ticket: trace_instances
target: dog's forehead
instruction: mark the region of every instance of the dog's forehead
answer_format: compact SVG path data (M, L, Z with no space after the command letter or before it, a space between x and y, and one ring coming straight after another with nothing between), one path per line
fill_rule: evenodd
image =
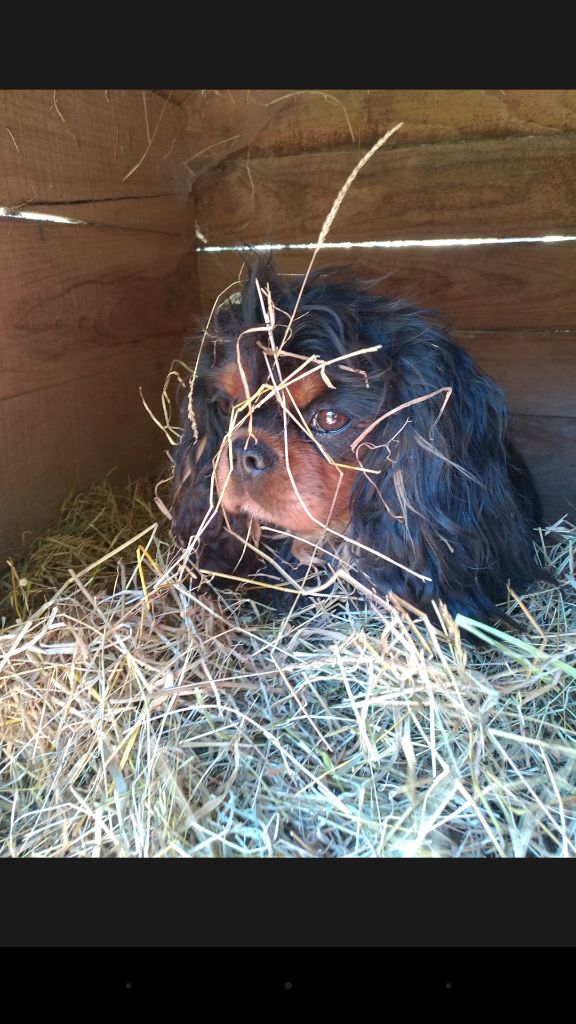
M246 384L250 394L254 395L261 385L271 381L270 371L272 366L280 369L282 380L290 376L291 380L286 389L297 406L303 408L322 395L327 389L319 370L299 359L290 358L288 351L275 359L270 350L266 332L262 331L241 340L239 346L229 346L227 353L228 358L219 366L217 373L219 387L236 401L246 398Z

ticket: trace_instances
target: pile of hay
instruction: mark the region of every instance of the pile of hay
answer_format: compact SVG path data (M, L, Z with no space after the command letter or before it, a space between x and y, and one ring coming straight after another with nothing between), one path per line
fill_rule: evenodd
M367 613L354 609L342 586L302 614L274 621L246 596L190 589L187 573L158 519L150 490L140 485L121 497L102 486L66 505L59 527L35 545L26 561L12 566L0 596L5 625L0 632L0 856L178 857L573 856L576 852L576 627L574 615L576 529L564 521L540 536L539 557L564 581L564 589L544 585L507 609L526 624L521 638L445 617L444 632L408 618L394 602L375 603ZM488 643L473 646L469 636L477 629Z

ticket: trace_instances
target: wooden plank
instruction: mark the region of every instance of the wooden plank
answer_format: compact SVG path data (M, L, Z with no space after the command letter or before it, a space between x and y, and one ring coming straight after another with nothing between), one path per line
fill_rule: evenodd
M131 364L171 350L184 337L196 299L195 255L186 240L172 235L22 221L0 221L0 400Z
M428 146L404 147L399 133L363 167L340 207L330 234L330 241L366 241L400 239L495 237L573 233L576 204L576 133L557 136L448 143ZM338 192L359 159L358 150L232 160L198 178L194 190L197 223L208 245L315 242Z
M78 221L91 226L107 226L137 230L169 233L189 238L191 244L196 244L194 209L191 201L179 196L161 196L146 198L127 198L109 201L101 200L94 202L84 201L60 204L44 204L32 203L20 208L17 213L25 210L48 215L65 217L73 221Z
M366 150L395 123L404 122L400 144L404 146L424 143L528 135L535 136L576 130L576 90L456 90L277 90L195 90L183 98L183 109L186 115L187 154L191 167L197 175L233 153L249 149L253 157L274 153L280 155L357 146Z
M189 194L189 174L183 163L182 136L184 116L179 106L152 93L139 91L67 90L54 94L53 90L3 90L0 96L0 206L50 209L54 205L61 215L78 216L84 202L99 203L101 223L122 223L122 200L141 198L167 200L162 207L157 203L143 208L140 214L141 224L146 224L146 214L150 216L149 226L158 230L162 208L166 214L166 230L174 230L174 199L180 199L180 207ZM63 214L61 207L68 204L71 208Z
M493 377L505 391L512 412L532 416L576 416L576 332L563 331L559 332L543 331L525 332L495 331L491 332L458 332L458 339L474 358L482 369Z
M51 525L62 502L71 491L85 488L115 468L113 479L117 482L158 470L163 462L167 441L149 417L141 402L138 386L142 386L146 401L158 412L162 385L171 357L178 354L178 346L173 344L156 357L109 369L89 378L63 383L34 394L20 395L0 402L0 475L3 487L0 514L0 557L2 561L20 551L24 531L30 531L25 541Z
M197 92L201 92L201 90L183 89L157 89L152 92L165 99L168 99L172 102L180 106Z
M525 458L534 476L537 487L543 499L544 512L549 522L554 522L561 516L566 514L573 523L576 512L576 417L548 417L516 415L512 417L514 435L518 448Z
M576 291L574 287L576 264L576 243L565 242L442 248L437 249L411 248L392 250L362 250L362 259L356 255L358 250L323 250L318 257L315 266L353 265L360 274L388 275L380 287L382 292L400 295L410 300L446 314L456 330L520 330L576 328ZM208 313L218 293L242 273L243 258L241 253L199 253L198 260L201 310ZM307 269L311 252L288 250L274 254L278 269L284 273L301 274Z

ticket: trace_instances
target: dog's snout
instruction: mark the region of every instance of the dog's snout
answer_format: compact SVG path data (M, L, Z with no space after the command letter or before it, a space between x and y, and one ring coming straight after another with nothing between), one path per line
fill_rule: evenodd
M246 444L246 439L242 438L234 441L232 445L235 472L244 479L250 479L272 468L277 460L271 449L263 442L250 443Z

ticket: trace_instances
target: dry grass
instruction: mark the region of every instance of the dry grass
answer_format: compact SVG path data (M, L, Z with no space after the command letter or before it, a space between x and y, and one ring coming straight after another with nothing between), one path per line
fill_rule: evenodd
M5 856L203 856L224 857L573 856L576 852L576 628L573 603L576 530L565 522L539 538L540 559L555 567L565 589L543 587L508 608L527 624L522 638L487 633L488 645L474 648L466 638L475 625L446 618L444 634L423 621L409 621L399 607L386 601L358 611L342 579L306 613L275 621L242 595L194 589L164 530L157 527L109 558L104 557L158 519L149 491L141 486L120 498L103 486L67 505L59 528L34 546L29 560L13 570L4 609L16 602L22 619L0 631L0 853Z
M81 571L150 526L155 517L153 509L154 486L150 480L142 479L124 490L113 489L107 481L93 485L87 493L69 497L63 504L58 521L50 532L37 538L27 552L19 571L10 559L9 572L0 574L0 627L14 620L15 616L24 619L70 580L70 571ZM92 587L105 587L113 585L118 572L123 572L123 562L107 559L84 579Z

